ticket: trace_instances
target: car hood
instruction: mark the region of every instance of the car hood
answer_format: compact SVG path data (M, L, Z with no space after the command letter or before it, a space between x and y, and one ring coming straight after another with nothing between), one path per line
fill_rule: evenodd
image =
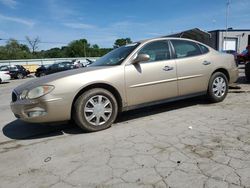
M14 89L16 93L20 94L24 89L30 89L40 85L49 84L49 83L59 79L71 76L78 74L82 74L84 73L98 70L103 69L111 68L111 66L97 66L93 67L89 67L76 69L64 71L48 75L44 76L45 77L36 78L25 83L21 85L20 85Z

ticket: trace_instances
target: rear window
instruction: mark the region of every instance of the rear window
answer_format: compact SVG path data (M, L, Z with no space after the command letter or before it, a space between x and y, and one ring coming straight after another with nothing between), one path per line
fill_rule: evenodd
M196 43L190 41L182 40L171 40L172 43L175 51L176 57L177 58L182 58L196 56L201 54L201 50Z
M0 66L0 71L8 71L9 70L7 66L2 66L1 68Z

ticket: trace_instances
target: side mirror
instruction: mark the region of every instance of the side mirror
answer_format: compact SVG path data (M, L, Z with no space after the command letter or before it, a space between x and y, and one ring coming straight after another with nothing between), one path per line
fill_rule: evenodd
M147 54L138 54L136 58L132 61L132 64L136 64L140 62L144 62L150 60L150 56Z

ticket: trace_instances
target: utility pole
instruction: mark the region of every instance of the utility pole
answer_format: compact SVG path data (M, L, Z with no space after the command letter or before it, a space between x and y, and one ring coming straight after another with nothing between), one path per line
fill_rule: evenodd
M86 43L84 41L84 55L86 59Z
M227 50L227 42L228 28L228 18L229 12L230 0L227 0L227 2L226 7L227 5L226 10L226 31L224 40L225 42L225 50Z

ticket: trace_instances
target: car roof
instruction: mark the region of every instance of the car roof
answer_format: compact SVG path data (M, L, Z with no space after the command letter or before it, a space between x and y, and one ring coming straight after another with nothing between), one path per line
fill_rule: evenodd
M201 42L194 40L186 38L174 37L155 37L157 38L152 38L138 41L139 43L143 43L151 41L164 40L179 40L190 41L198 43L202 43Z
M157 37L155 38L147 39L138 41L136 42L142 44L155 41L162 40L177 40L188 41L198 43L204 45L208 48L210 49L212 48L207 45L201 42L194 40L186 38L172 37Z

